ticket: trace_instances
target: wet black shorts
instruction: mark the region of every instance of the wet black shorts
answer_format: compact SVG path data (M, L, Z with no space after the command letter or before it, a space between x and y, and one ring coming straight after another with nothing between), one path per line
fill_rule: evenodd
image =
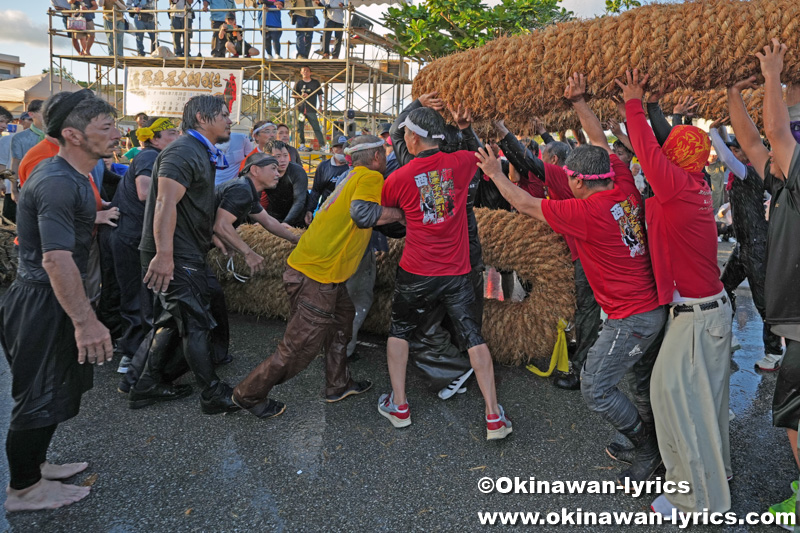
M93 364L79 364L74 328L70 319L58 302L49 283L17 281L13 283L0 302L0 344L5 352L12 373L12 394L14 402L9 429L18 430L36 429L66 421L78 414L82 394L93 387Z
M392 304L391 321L389 336L405 340L409 339L416 328L424 321L423 317L441 303L450 317L460 344L468 349L485 343L480 330L480 324L474 315L475 293L468 274L456 276L422 276L410 273L398 267Z
M780 427L797 431L800 420L800 342L794 341L787 338L785 354L778 373L773 400L773 423L774 427Z

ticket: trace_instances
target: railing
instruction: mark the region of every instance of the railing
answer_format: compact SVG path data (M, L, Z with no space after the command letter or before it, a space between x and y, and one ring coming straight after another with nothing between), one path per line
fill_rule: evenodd
M160 9L135 11L107 10L88 11L84 10L49 10L49 35L71 38L70 33L95 34L95 43L108 48L109 38L116 44L119 33L141 36L144 41L150 41L150 34L156 34L156 47L165 46L174 53L174 36L180 34L184 50L182 57L197 56L209 57L216 53L228 54L223 45L215 49L213 45L218 41L219 29L211 27L216 21L211 21L210 16L216 13L225 14L232 11L237 15L236 24L241 26L243 41L258 50L257 60L264 56L268 33L275 31L291 31L296 33L327 34L342 32L340 48L344 53L344 60L350 55L352 29L370 27L381 24L355 12L353 7L343 7L344 27L324 27L328 20L321 16L324 11L320 8L268 9L265 4L258 8L240 8L232 10L203 10L184 8L184 29L173 29L172 16L181 11L173 9ZM292 26L271 27L266 25L267 15L274 12L282 13L286 11L295 13L313 12L320 23L312 28L299 28ZM63 19L88 13L95 14L95 26L93 30L76 31L59 28L54 19ZM131 18L139 14L153 15L156 23L154 29L137 29ZM107 48L108 56L122 57L135 55L137 51L129 48L125 49L123 40L123 52L117 50L113 53ZM292 46L297 42L281 41L281 48L285 53L282 58L290 58ZM163 27L164 20L159 21L159 15L169 16L168 29ZM312 37L311 48L323 46L323 40L314 42ZM121 21L127 21L127 29L119 31L118 26ZM314 53L307 59L323 59L322 54ZM110 27L105 27L104 15L110 15ZM195 19L189 25L185 22L192 13ZM249 58L242 44L242 58ZM331 46L335 45L335 35L330 35ZM203 29L203 19L210 25ZM105 36L105 42L99 40L99 36ZM192 49L198 52L192 55ZM90 55L98 56L94 51Z

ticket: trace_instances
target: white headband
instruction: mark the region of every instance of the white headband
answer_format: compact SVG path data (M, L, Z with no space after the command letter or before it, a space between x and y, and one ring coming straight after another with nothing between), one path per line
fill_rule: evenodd
M255 129L252 134L254 136L264 129L269 126L271 126L275 127L275 123L268 122L264 124Z
M407 117L397 128L402 128L406 127L415 133L423 137L428 138L439 139L444 140L445 138L444 134L433 135L429 136L429 132L423 129L415 124Z
M377 148L384 145L385 141L381 140L376 142L370 143L364 143L360 144L350 147L345 148L343 152L347 155L351 155L355 152L370 149Z

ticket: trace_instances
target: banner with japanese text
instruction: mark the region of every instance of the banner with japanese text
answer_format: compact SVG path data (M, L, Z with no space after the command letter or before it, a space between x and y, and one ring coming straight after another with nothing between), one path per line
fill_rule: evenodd
M124 88L124 114L129 117L141 112L150 116L173 117L181 118L184 105L192 96L211 95L222 97L228 105L231 121L236 122L240 120L243 70L174 68L128 67L126 70Z

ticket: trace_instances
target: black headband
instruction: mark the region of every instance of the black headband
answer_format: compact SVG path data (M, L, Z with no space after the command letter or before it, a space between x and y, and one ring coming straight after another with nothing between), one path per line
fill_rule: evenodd
M253 166L259 166L278 165L278 162L276 158L269 156L264 158L248 164L241 170L240 176L247 175Z
M46 134L56 139L60 139L63 124L72 111L85 99L93 97L94 93L90 90L85 89L69 94L53 105L49 103L47 107L46 128Z

